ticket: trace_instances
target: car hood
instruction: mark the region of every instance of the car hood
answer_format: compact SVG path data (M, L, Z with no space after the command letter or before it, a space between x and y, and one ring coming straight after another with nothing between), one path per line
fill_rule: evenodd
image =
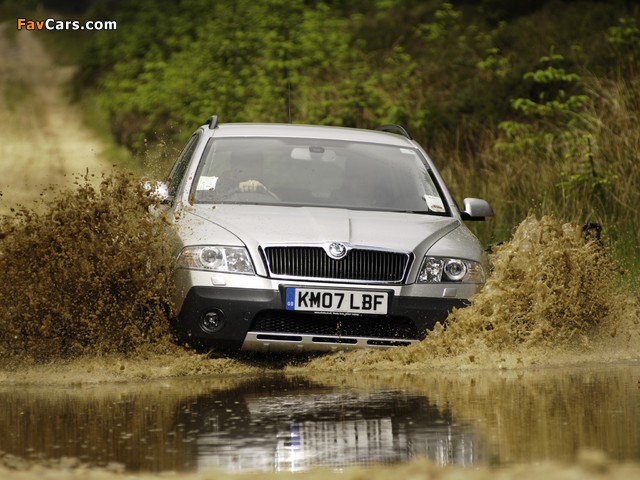
M418 254L425 252L437 241L461 225L457 218L397 212L365 211L335 208L270 206L260 205L217 205L213 208L209 205L197 205L187 210L187 215L197 217L196 224L202 221L210 226L203 229L201 239L192 238L198 243L224 243L229 244L230 234L251 249L270 244L309 244L331 242L341 242L359 246L365 246L403 251L412 251Z

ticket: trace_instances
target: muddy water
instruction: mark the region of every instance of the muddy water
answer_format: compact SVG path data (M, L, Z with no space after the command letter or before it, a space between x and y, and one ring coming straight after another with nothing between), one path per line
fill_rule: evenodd
M70 456L88 464L137 471L198 471L216 468L231 471L298 471L313 467L336 468L377 463L396 464L425 456L437 464L464 466L521 464L552 460L573 461L582 448L597 448L616 461L640 460L640 364L614 367L552 370L497 374L484 372L469 374L430 373L398 375L329 376L305 375L229 376L223 380L208 377L93 386L45 388L38 386L0 389L0 429L5 433L0 440L0 450L27 459L57 459Z

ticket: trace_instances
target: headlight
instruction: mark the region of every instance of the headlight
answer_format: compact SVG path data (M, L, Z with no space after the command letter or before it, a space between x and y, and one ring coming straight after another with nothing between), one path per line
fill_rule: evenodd
M468 260L454 258L432 257L424 257L423 262L418 275L417 283L433 283L450 282L473 283L484 283L485 280L484 271L480 263Z
M190 246L183 249L180 253L176 262L176 267L181 268L207 270L219 272L247 274L255 274L254 270L246 248L242 247L216 246Z

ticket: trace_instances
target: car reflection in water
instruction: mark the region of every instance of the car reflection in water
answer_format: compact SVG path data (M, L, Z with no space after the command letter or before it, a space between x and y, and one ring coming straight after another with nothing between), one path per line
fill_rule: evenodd
M303 379L271 378L261 382L253 382L221 395L201 396L189 408L188 415L199 417L200 428L194 439L197 469L220 468L229 471L297 471L315 467L335 468L376 463L395 463L426 456L440 464L468 465L483 463L486 456L479 447L471 427L455 424L447 411L440 411L423 396L413 396L400 390L382 390L366 391L351 389L338 389L313 385Z

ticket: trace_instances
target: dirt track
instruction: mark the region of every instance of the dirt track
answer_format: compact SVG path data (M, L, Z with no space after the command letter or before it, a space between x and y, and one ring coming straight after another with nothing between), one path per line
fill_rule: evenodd
M0 204L0 212L6 212L8 208L18 204L29 203L38 198L42 191L50 185L64 186L73 183L73 173L84 173L88 168L91 173L101 173L109 167L103 157L104 148L99 139L83 124L77 108L69 103L63 92L64 86L73 74L73 67L55 65L41 43L48 32L11 31L13 24L0 24L0 190L2 197Z

